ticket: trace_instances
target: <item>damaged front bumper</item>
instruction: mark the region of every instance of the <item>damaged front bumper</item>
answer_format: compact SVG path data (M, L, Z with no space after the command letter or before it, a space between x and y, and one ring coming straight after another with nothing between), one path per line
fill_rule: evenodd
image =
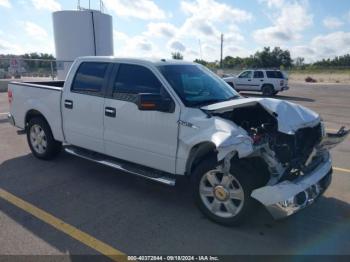
M257 189L252 192L251 196L263 204L275 219L279 219L293 214L313 203L328 187L331 181L332 171L331 159L329 153L325 152L323 157L323 161L311 172L301 176L297 179L293 181L284 181L275 185L262 187Z
M313 167L311 171L299 176L298 178L292 181L286 180L277 184L265 186L257 189L252 192L251 196L263 204L275 219L278 219L289 216L310 205L320 196L326 191L331 182L332 176L332 163L329 150L343 141L349 133L349 131L342 128L336 133L327 133L316 148L321 155L322 160L317 162L317 166Z

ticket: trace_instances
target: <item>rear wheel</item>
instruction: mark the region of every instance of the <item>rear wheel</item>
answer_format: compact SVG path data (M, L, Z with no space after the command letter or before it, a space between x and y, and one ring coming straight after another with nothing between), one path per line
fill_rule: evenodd
M255 201L250 195L255 186L254 175L249 169L244 167L238 163L232 165L229 174L224 174L216 168L217 164L216 159L205 159L198 165L193 174L194 182L194 194L195 200L200 210L210 219L218 223L225 225L238 225L247 217L254 207Z
M35 117L30 120L26 129L27 135L27 140L30 148L34 156L40 159L48 160L54 158L61 150L62 144L54 139L52 132L46 120L41 117Z
M273 96L275 92L274 88L272 87L274 86L268 85L264 85L262 88L262 92L264 96Z

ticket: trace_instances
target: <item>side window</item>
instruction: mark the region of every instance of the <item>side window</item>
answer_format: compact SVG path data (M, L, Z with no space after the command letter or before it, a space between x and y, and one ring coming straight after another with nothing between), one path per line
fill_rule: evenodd
M76 74L71 87L71 91L76 92L90 94L99 94L102 92L103 84L105 79L105 75L109 64L107 63L91 62L83 62L79 67Z
M284 79L284 77L282 73L280 72L282 71L266 71L267 77L270 78L275 78Z
M264 78L264 75L262 71L255 71L254 74L254 78Z
M162 85L155 75L147 68L143 66L127 64L121 64L119 68L117 76L114 83L113 93L125 93L132 94L147 93L160 94Z
M239 78L251 78L252 76L252 71L246 71L242 73L239 75Z

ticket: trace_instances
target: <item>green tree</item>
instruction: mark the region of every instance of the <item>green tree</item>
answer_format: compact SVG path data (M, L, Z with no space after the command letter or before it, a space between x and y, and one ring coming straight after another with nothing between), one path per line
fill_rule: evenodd
M179 52L174 52L171 54L173 59L179 60L183 60L183 55Z

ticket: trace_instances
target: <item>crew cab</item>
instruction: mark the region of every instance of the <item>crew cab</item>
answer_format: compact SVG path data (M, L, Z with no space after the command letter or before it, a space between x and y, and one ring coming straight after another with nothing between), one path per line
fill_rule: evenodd
M240 73L237 77L233 76L228 77L224 77L224 81L225 81L233 88L238 91L255 91L262 92L264 96L274 96L279 92L284 91L289 89L288 80L283 73L279 70L264 70L246 70Z
M309 205L325 191L330 184L332 172L331 158L328 150L344 140L349 132L343 128L334 134L326 133L320 115L297 104L269 98L244 98L231 88L228 84L202 65L182 61L164 60L121 59L112 57L81 57L74 62L65 81L9 83L8 96L10 106L9 121L18 128L26 131L28 144L32 152L37 158L47 160L54 158L63 148L67 153L158 182L173 186L179 176L186 176L193 187L195 201L202 212L214 221L227 225L234 225L244 221L247 215L256 212L255 204L259 202L269 210L274 218L286 217Z

